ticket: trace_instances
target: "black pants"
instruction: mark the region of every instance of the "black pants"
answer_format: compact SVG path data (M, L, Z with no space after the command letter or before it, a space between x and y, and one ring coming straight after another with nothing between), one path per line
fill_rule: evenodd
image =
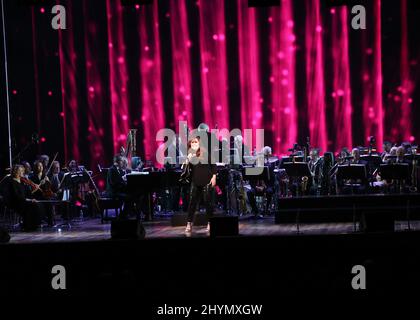
M41 225L42 221L45 216L45 211L43 207L40 203L23 202L10 207L14 210L21 216L22 220L22 225L23 231L33 231L37 229Z
M213 215L214 208L213 205L212 193L213 187L209 186L198 186L193 183L192 182L190 192L190 198L188 210L188 222L193 222L194 214L198 206L202 197L206 207L206 215L209 220Z

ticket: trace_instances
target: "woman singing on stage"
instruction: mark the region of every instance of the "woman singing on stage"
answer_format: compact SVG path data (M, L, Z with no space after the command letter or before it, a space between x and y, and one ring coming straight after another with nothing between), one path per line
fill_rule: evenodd
M187 164L191 165L191 181L190 198L188 210L188 220L185 232L190 233L192 230L192 225L194 214L202 196L206 206L206 213L208 220L213 214L213 203L211 194L213 189L216 184L216 165L211 160L211 156L205 148L201 145L198 137L188 141L188 157L186 161ZM207 226L207 231L210 231L210 222Z

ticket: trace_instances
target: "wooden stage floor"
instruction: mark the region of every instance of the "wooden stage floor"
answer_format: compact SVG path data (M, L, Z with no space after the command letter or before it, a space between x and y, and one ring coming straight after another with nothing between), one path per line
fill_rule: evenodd
M109 222L102 224L100 219L90 219L80 222L76 222L72 223L71 227L53 228L45 228L32 232L27 232L15 231L11 232L11 244L16 243L69 242L67 241L91 241L106 240L110 239L110 231L111 225ZM256 220L240 218L239 227L239 232L240 236L292 236L297 235L297 231L296 224L274 224L274 217L271 216ZM209 236L204 226L194 226L191 235L184 234L185 226L175 227L171 226L171 220L167 217L157 217L152 221L144 222L146 233L146 238L184 238L191 237L196 238ZM310 224L300 224L300 234L305 235L347 234L353 233L353 223L312 223ZM407 221L395 222L395 231L402 231L407 229ZM411 221L411 230L420 230L420 222L415 221Z

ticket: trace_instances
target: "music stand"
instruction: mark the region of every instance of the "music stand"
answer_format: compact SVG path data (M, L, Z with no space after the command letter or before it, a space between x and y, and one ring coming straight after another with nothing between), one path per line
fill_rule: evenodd
M409 164L407 163L395 163L391 164L381 164L380 167L380 175L382 179L389 180L399 180L397 181L408 180L410 177Z
M264 166L263 171L260 175L246 175L246 167L243 167L242 170L243 179L245 180L252 181L262 180L265 182L271 181L270 180L270 171L268 166Z
M412 162L413 160L418 162L420 161L420 154L406 154L405 156L404 154L404 159L409 161Z
M306 176L311 178L311 172L310 172L308 164L305 162L285 162L287 163L283 163L283 167L286 171L287 175L294 178Z
M362 184L363 183L367 181L367 176L366 165L362 164L351 164L349 165L339 165L337 170L336 179L341 180L350 180L352 189L351 187L352 195L354 192L353 188L354 186L353 180L362 180Z
M300 178L305 176L309 178L312 177L309 167L307 162L287 162L283 163L283 170L284 168L288 177L294 179L296 182ZM300 234L300 209L298 209L296 216L296 221L297 233ZM299 196L299 187L297 187L296 190L296 195Z
M368 162L369 165L378 167L381 163L382 165L382 159L380 155L363 155L359 157L361 158L360 159L365 161Z

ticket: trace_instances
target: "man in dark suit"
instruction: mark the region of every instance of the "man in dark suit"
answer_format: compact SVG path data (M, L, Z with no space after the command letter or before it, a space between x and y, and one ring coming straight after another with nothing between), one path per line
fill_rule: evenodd
M127 192L126 174L130 172L127 168L127 159L119 154L114 157L114 164L109 168L107 176L106 192L109 197L117 199L124 201L124 206L123 210L121 214L121 218L127 218L129 214L133 211L133 200L131 196Z

